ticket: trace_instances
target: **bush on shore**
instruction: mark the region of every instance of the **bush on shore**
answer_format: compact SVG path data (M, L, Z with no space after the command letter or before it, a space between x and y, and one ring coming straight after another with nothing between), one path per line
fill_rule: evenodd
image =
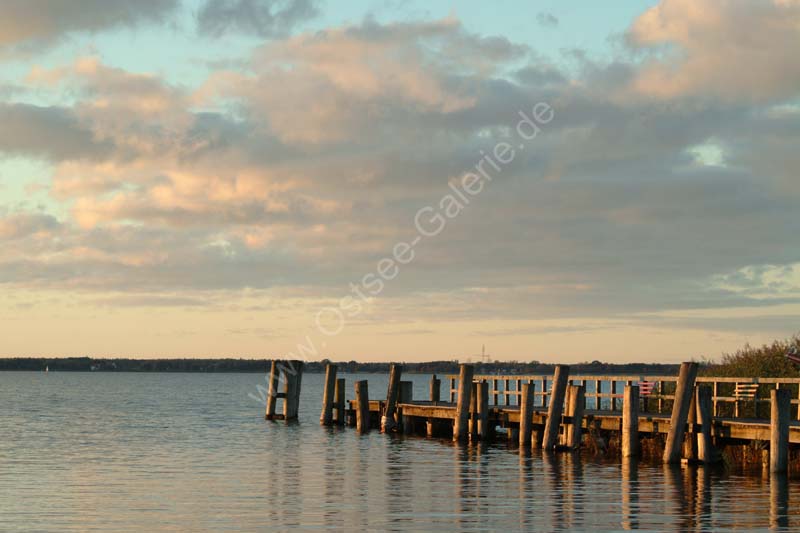
M760 347L755 347L747 345L733 353L723 354L720 362L710 364L703 370L703 374L707 375L725 377L800 377L800 366L789 360L786 355L792 347L800 351L800 336L796 335L789 340L777 340L770 344L766 344Z

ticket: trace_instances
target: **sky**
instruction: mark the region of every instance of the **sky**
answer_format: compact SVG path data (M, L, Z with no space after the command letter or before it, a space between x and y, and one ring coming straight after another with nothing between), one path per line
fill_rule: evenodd
M191 357L284 357L371 361L476 360L484 345L491 359L550 362L671 362L716 358L747 343L758 344L800 333L800 55L800 0L435 1L211 0L4 0L0 32L0 356Z

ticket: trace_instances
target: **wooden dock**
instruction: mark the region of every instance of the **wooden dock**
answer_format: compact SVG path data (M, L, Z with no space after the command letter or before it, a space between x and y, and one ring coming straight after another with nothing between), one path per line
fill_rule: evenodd
M733 378L697 376L698 364L684 362L677 376L586 375L570 376L568 365L558 365L553 375L475 375L473 365L461 365L459 374L443 376L449 387L444 402L440 397L442 378L431 377L429 398L419 399L412 398L412 382L402 380L402 365L392 365L388 389L384 394L369 390L366 380L354 383L355 398L345 402L346 383L336 377L336 366L332 364L327 368L320 421L322 425L347 424L365 433L371 429L463 441L471 440L512 439L522 447L542 448L546 450L571 451L591 442L605 446L610 438L618 440L622 457L637 456L643 439L658 437L663 444L663 462L670 463L685 461L703 464L720 460L719 450L724 446L757 442L765 449L764 461L772 472L778 473L787 471L789 448L800 444L800 378ZM285 389L284 395L299 391L299 382ZM271 412L268 398L267 418Z

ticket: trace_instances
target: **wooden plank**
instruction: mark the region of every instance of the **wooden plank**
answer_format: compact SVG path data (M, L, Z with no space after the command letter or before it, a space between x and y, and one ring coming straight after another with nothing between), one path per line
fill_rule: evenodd
M563 412L563 406L569 374L569 366L565 365L557 365L555 369L553 380L553 387L551 393L551 397L545 429L543 437L543 448L546 450L552 450L558 444L558 433L560 424L560 420Z
M328 363L326 366L326 370L323 393L322 404L322 409L320 417L320 421L321 425L331 425L333 421L333 410L334 396L336 384L336 380L337 368L335 364Z
M395 418L395 414L399 392L402 369L402 365L392 364L390 368L389 380L386 399L386 407L381 419L381 431L385 432L389 432L395 429L397 425Z
M469 406L471 394L474 369L473 365L462 364L460 370L456 408L456 415L453 433L453 440L458 441L467 439L468 426Z
M770 473L783 473L787 471L788 465L789 426L790 414L790 394L788 389L773 389L771 393L770 447Z
M681 449L692 397L694 393L694 385L698 369L698 364L694 362L686 362L681 364L672 412L669 431L663 455L663 462L669 464L679 463L681 458Z
M356 427L358 432L363 433L369 430L370 424L369 396L368 393L368 383L365 379L355 382L356 421Z

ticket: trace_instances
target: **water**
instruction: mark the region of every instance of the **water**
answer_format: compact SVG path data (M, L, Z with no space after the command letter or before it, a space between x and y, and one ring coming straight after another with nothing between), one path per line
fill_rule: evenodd
M692 530L800 528L800 484L705 470L597 460L588 456L521 454L503 443L485 447L460 447L444 441L386 436L375 432L361 437L353 430L319 427L322 375L306 374L303 380L300 424L263 421L263 407L248 396L265 377L251 374L168 374L52 373L0 373L0 529L59 530L284 530L288 529L435 530L535 529L540 530ZM385 395L386 376L368 376L371 396ZM413 376L415 397L427 397L427 376ZM349 392L354 377L347 376Z

